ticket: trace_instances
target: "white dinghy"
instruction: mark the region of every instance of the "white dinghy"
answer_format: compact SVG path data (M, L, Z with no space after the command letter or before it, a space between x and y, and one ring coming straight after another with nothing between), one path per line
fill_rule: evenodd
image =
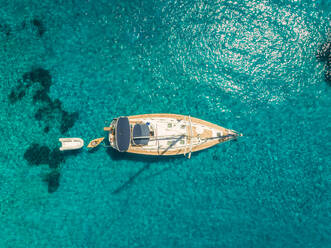
M84 146L84 142L83 139L79 138L60 138L59 140L61 143L61 147L59 149L60 151L71 150L76 150L81 148Z

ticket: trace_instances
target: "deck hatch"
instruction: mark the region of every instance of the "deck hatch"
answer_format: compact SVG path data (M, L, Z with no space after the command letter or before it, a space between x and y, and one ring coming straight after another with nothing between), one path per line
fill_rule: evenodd
M134 144L139 145L147 145L149 141L150 131L148 125L144 124L136 124L133 129L133 140Z

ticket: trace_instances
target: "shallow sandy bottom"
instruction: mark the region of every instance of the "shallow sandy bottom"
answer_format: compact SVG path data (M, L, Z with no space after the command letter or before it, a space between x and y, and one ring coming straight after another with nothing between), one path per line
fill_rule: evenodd
M326 40L329 8L325 1L314 2L308 1L269 1L263 4L255 1L224 2L211 1L8 1L0 0L0 117L0 247L273 247L326 247L331 243L328 194L330 173L329 161L331 104L330 87L324 80L324 64L316 60L315 55L320 44ZM145 113L174 113L190 115L242 132L244 136L236 142L226 143L192 155L190 161L182 157L157 159L135 155L120 154L102 147L92 153L85 151L61 155L54 152L60 145L58 137L82 137L87 144L91 139L102 137L104 122L118 116L140 114ZM31 73L40 68L48 72L34 78ZM48 185L51 174L55 182Z

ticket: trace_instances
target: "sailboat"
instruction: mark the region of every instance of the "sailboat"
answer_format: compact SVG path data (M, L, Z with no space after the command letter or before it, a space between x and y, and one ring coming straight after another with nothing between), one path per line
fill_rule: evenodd
M215 124L196 118L190 116L175 114L159 113L161 114L147 114L128 116L123 116L113 119L108 127L104 127L104 131L108 132L109 145L120 152L125 152L139 154L159 156L176 155L187 155L190 159L192 151L194 152L209 148L220 143L235 139L242 134L230 129L225 128Z

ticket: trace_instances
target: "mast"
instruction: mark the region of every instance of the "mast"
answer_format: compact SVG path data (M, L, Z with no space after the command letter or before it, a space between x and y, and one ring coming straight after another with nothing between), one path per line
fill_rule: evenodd
M192 124L190 115L189 114L189 118L190 130L190 137L189 135L190 139L190 149L188 157L190 159L192 151L193 142L192 139L193 135L192 128Z
M184 118L185 127L187 134L185 138L186 138L186 143L184 152L184 156L186 156L186 152L188 139L187 136L188 138L188 132L187 127L186 123L187 125L186 121L187 123L186 119L186 115Z
M156 130L155 130L157 145L157 154L159 154L159 143L158 134L157 123L156 126Z

